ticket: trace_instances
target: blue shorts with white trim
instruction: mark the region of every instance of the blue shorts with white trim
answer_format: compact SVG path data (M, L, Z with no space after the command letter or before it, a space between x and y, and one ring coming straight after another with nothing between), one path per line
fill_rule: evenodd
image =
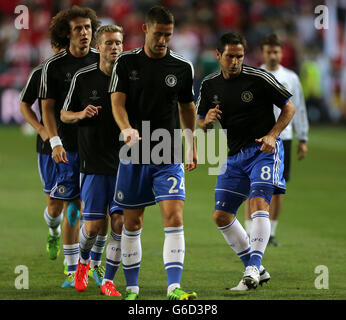
M50 197L56 199L60 199L66 201L71 201L77 199L80 195L79 178L80 160L78 152L72 152L66 151L67 163L57 163L57 177L55 185L50 193Z
M269 204L273 194L286 193L286 183L283 176L284 164L284 150L282 140L278 137L276 144L274 153L265 153L260 150L262 144L254 142L243 147L241 151L234 155L228 157L226 162L221 169L222 174L218 175L215 191L215 210L220 210L236 214L239 207L246 198L263 197Z
M57 166L56 162L52 158L50 154L38 153L37 152L38 164L38 168L42 184L43 190L46 194L50 194L56 182L57 178Z
M122 209L118 205L114 203L113 199L116 180L116 175L85 174L81 173L80 177L81 189L82 211L84 220L97 220L106 218L107 213L108 209L111 216L113 213L122 214Z
M177 164L165 164L161 165L147 164L133 164L130 162L123 162L121 161L118 168L117 181L115 189L114 200L120 207L130 209L143 208L147 206L153 205L157 202L165 200L185 200L184 167L183 163Z

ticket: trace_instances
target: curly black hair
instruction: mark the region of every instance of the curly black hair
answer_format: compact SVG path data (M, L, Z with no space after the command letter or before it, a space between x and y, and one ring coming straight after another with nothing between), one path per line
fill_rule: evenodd
M95 11L89 8L81 7L74 5L71 9L67 9L60 12L54 16L51 22L49 30L50 39L52 44L59 49L69 47L69 40L68 36L70 33L70 21L78 17L89 18L91 22L92 30L92 40L94 40L94 36L97 29L100 26L101 22L99 21Z

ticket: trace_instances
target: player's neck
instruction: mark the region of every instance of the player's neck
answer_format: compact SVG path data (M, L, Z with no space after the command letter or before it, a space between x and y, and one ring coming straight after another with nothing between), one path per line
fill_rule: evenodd
M272 66L265 64L265 68L269 71L277 71L279 69L280 65L281 64L277 64L277 65L272 67Z
M237 77L240 75L241 71L240 71L237 73L232 74L226 71L222 70L222 72L223 78L227 80L236 78Z
M83 57L88 54L90 47L85 47L79 48L81 47L71 46L70 44L69 49L70 53L75 57L79 58Z
M110 63L100 59L100 63L99 67L102 72L108 76L111 76L113 67L114 65L114 63Z
M167 47L166 49L163 53L157 54L153 52L145 45L144 46L144 51L147 56L152 59L160 59L166 56L167 52Z

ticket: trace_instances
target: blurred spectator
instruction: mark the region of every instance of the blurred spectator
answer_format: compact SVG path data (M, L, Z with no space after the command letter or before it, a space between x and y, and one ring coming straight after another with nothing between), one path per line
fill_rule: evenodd
M4 58L6 65L12 68L25 69L31 69L32 65L32 61L36 61L37 55L36 57L36 52L32 43L29 36L29 31L23 29L19 31L18 38L13 42L9 43L6 49Z
M243 13L242 8L241 1L229 0L221 0L216 2L216 20L219 28L222 33L228 30L232 29L240 31L242 21L242 17Z
M170 43L172 49L181 55L185 58L189 60L195 65L200 49L200 41L198 36L194 30L194 26L189 23L185 23L178 28L177 27L173 38Z
M92 7L97 13L103 25L113 23L122 25L125 32L124 49L129 50L143 45L144 37L141 27L144 22L144 14L152 5L161 4L168 7L176 17L175 34L171 43L171 48L193 62L195 67L195 86L197 91L202 78L207 74L216 70L217 66L214 49L216 41L221 33L234 29L245 35L248 45L245 63L256 66L260 65L259 39L271 32L279 33L284 42L282 65L287 67L301 74L305 87L304 91L308 100L313 101L310 105L310 116L319 119L338 119L338 113L346 115L346 0L206 0L61 0L15 0L0 2L0 87L22 88L31 69L51 55L50 43L47 34L51 18L59 11L75 5ZM327 5L330 10L332 24L328 31L315 29L315 7L322 4ZM14 27L15 7L20 4L28 6L30 15L29 30L18 30ZM335 57L329 56L332 49L337 53Z

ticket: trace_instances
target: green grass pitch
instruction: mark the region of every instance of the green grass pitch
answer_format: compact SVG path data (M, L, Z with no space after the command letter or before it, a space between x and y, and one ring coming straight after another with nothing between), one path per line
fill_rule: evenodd
M346 298L346 237L345 233L346 221L345 199L346 193L346 127L311 127L308 158L300 162L296 158L296 141L293 146L292 171L276 235L281 244L279 248L268 246L262 262L273 277L268 284L250 292L232 293L224 288L237 285L242 276L243 267L241 262L227 245L211 218L214 197L213 193L216 177L207 175L208 165L200 165L195 171L186 173L186 196L184 219L186 250L182 287L197 292L201 300L333 300ZM54 262L48 259L45 251L46 239L48 231L43 218L45 202L37 167L35 148L35 137L23 135L17 127L0 127L0 222L1 230L0 253L0 299L12 300L41 299L96 299L111 300L115 298L103 297L92 278L86 292L80 293L73 289L60 289L63 278L63 253ZM139 279L141 288L140 297L144 300L155 300L166 299L166 278L162 257L162 251L164 235L158 205L146 209L142 239L143 255ZM19 274L15 273L15 268L20 265L27 266L29 274L29 289L16 289L15 282ZM321 273L315 273L316 267L323 265L329 270L323 282L329 289L316 289ZM124 293L125 282L121 266L114 279L120 292ZM238 219L243 223L243 209L239 208Z

